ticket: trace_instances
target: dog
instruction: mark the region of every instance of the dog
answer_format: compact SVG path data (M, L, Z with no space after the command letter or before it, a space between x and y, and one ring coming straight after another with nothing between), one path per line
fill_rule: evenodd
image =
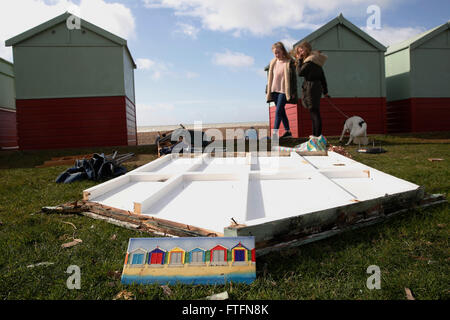
M367 128L367 124L361 117L357 116L352 116L345 121L343 130L339 141L342 142L345 132L349 132L350 137L346 145L348 145L353 142L356 144L360 144L367 145L368 143L368 139L366 134Z

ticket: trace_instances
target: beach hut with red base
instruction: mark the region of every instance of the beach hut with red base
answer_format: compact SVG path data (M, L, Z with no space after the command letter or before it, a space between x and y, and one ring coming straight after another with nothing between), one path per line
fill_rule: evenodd
M398 44L389 47L385 55L386 67L387 101L387 122L388 132L416 132L449 131L450 127L450 22L447 22L420 35Z
M17 148L16 112L15 105L15 83L13 65L11 62L0 58L0 149L4 150L15 149Z
M332 104L326 98L322 98L320 107L322 119L323 133L326 136L340 135L347 116L359 115L368 123L368 133L386 133L386 96L384 54L387 48L346 19L340 15L293 45L295 49L304 39L312 45L313 50L319 50L328 57L324 69ZM294 137L306 137L312 134L312 126L309 111L302 106L299 98L299 105L291 104L286 105L286 110L292 133ZM275 118L275 106L269 107L270 126L272 130ZM298 78L298 90L300 98L303 78ZM280 135L284 133L284 129L281 125Z
M221 245L217 245L211 249L210 250L210 264L213 265L223 265L227 264L228 258L228 249L225 247Z
M135 64L127 46L127 41L69 13L65 13L6 41L6 46L13 46L14 70L16 85L16 99L18 142L20 149L39 149L131 145L137 145L134 75Z

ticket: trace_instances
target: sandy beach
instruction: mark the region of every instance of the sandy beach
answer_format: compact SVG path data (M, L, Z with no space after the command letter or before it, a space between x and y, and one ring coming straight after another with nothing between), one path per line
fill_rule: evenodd
M216 129L220 130L224 138L226 137L226 133L227 129L232 130L242 129L244 133L248 129L254 127L258 132L260 137L267 136L269 133L269 122L243 122L241 123L227 123L205 124L202 125L202 130L205 131L209 129ZM178 125L170 125L166 126L138 126L138 145L143 145L154 144L158 132L163 133L172 131L181 127ZM183 124L186 129L194 129L194 124ZM236 137L238 139L243 139L244 137L242 132L238 133ZM260 130L266 130L266 132Z

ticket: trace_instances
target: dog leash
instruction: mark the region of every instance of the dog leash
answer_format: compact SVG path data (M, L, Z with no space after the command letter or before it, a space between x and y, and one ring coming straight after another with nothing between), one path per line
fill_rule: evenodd
M325 96L325 97L332 106L345 117L348 119L350 117L348 116L341 111L331 100L331 99Z

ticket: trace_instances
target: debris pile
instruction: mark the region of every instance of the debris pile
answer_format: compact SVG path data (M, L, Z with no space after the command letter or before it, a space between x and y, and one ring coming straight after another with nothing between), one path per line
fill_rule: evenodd
M119 176L126 173L127 169L120 165L134 156L133 152L121 155L117 155L117 150L113 155L93 154L92 158L88 159L75 160L75 166L66 170L58 176L55 182L58 183L71 183L73 182L87 179L97 181L105 180Z
M344 147L340 146L335 146L330 144L328 148L328 152L329 151L335 152L349 158L352 158L351 154L346 151Z

